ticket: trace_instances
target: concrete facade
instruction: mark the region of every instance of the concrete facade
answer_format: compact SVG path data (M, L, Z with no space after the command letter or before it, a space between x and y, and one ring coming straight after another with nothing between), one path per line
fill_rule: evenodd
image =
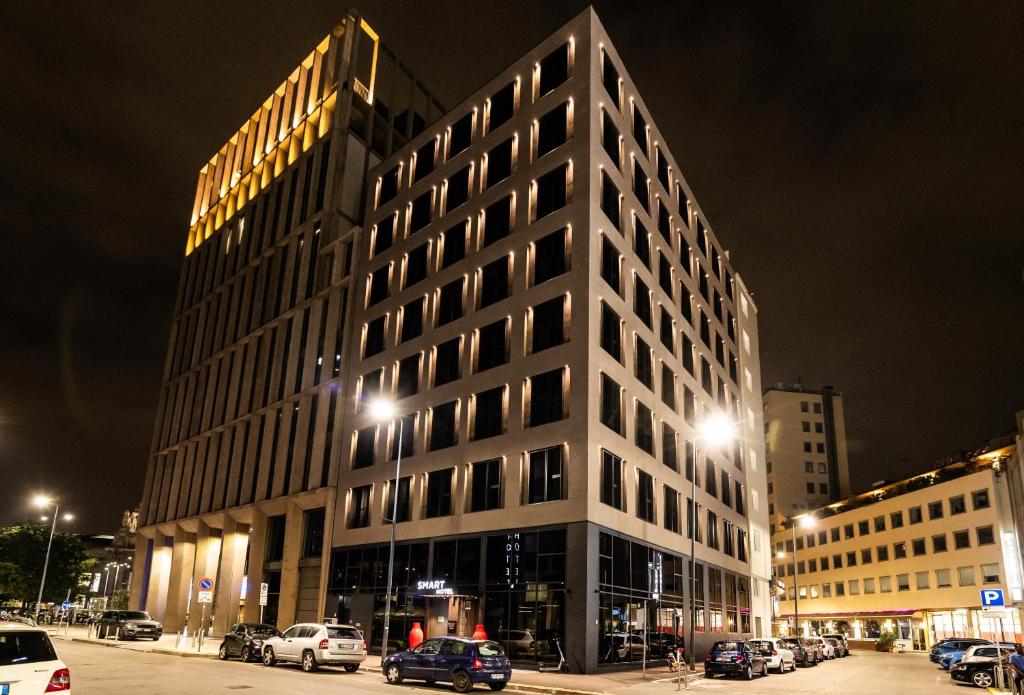
M787 518L850 496L851 492L843 397L831 387L812 389L799 385L781 384L764 389L763 397L764 426L768 474L768 497L772 531L783 527Z

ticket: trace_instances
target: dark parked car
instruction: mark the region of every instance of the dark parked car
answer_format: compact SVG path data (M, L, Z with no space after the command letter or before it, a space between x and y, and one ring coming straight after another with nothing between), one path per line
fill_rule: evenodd
M950 668L950 675L952 680L972 684L978 687L987 688L995 686L997 682L995 670L998 664L992 659L985 659L976 661L961 661ZM1003 670L1003 683L1010 683L1012 676L1007 660L1003 658L1000 663Z
M217 655L222 661L235 656L246 662L260 659L263 642L269 637L278 636L279 633L274 626L266 624L250 623L239 623L234 626L231 631L225 634Z
M511 678L511 669L508 657L501 645L494 641L452 637L428 639L415 648L387 656L381 666L388 683L397 684L406 679L424 680L431 683L436 681L451 682L457 692L464 693L472 691L474 684L485 683L494 691L503 690Z
M111 610L113 611L104 611L96 621L97 629L97 636L102 639L109 637L116 637L116 639L126 639L149 638L155 641L161 637L163 630L161 623L152 619L149 614L143 611Z
M948 653L958 651L966 651L969 647L980 644L987 644L992 643L988 640L973 638L948 638L941 641L933 646L930 652L930 662L938 663L940 659Z
M830 633L821 635L822 638L827 639L834 639L840 644L840 653L837 655L845 657L849 655L849 647L847 637L840 633Z
M769 674L767 661L757 648L749 642L733 640L715 642L707 654L705 661L704 676L712 679L716 674L733 675L740 675L748 680L752 680L755 673L765 676Z
M804 667L815 666L819 661L816 648L807 642L804 638L790 637L783 639L784 644L793 651L796 664Z

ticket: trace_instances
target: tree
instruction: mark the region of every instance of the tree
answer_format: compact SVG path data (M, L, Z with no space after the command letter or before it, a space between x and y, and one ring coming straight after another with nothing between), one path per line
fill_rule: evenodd
M20 600L24 603L34 602L37 596L51 527L44 524L26 522L22 524L0 528L0 589L0 600ZM54 534L43 596L43 602L59 602L64 600L69 591L73 594L80 592L81 577L95 564L95 560L88 558L86 545L76 536L59 532Z
M108 606L109 609L123 610L127 609L130 596L128 591L123 589L118 589L112 593Z

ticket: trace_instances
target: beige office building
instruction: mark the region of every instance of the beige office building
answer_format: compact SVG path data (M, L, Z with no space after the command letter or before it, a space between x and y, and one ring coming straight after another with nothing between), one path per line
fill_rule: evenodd
M352 358L348 379L357 398L347 399L327 614L362 624L372 647L381 643L386 602L391 601L390 639L399 647L417 622L427 635L473 633L477 626L508 646L513 658L557 662L560 647L574 673L640 662L646 634L649 656L662 659L694 621L697 654L715 639L768 633L770 559L755 305L705 216L605 30L589 8L526 54L372 172L365 230L358 240ZM694 449L697 424L715 412L739 421L742 440L721 450ZM396 496L398 549L393 594L386 596L388 544ZM399 419L375 423L369 403L381 397L396 401ZM697 566L691 591L688 541L690 510L695 510ZM393 481L401 452L401 479ZM699 484L691 494L694 467Z
M1004 437L954 463L836 502L806 514L814 526L796 525L795 545L792 525L773 534L776 579L782 588L776 600L777 631L791 634L795 617L803 635L840 631L855 640L873 641L882 631L893 631L908 649L925 649L943 637L964 636L1023 641L1019 606L1024 598L1020 553L1011 505L1012 480L1007 468L1020 465L1012 437ZM983 591L1001 590L1007 608L1000 610L985 609Z
M798 385L779 384L765 389L763 396L769 512L772 532L784 526L785 520L795 515L818 508L849 496L851 492L843 397L830 386L817 390Z

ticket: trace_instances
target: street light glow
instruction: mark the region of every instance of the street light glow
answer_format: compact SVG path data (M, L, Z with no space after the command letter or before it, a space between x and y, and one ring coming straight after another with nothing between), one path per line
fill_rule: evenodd
M70 513L65 513L62 518L66 521L70 521L74 519L74 515Z
M699 434L710 444L716 446L722 446L737 438L737 432L735 423L723 414L717 413L704 420L698 427Z
M33 497L32 502L33 505L39 508L44 508L50 506L52 502L51 498L45 495L40 494Z
M393 402L384 398L378 398L370 402L369 407L369 411L372 418L378 422L388 422L394 419L395 411L395 407Z
M815 528L816 524L816 521L814 517L809 516L805 515L800 518L800 526L805 529Z

